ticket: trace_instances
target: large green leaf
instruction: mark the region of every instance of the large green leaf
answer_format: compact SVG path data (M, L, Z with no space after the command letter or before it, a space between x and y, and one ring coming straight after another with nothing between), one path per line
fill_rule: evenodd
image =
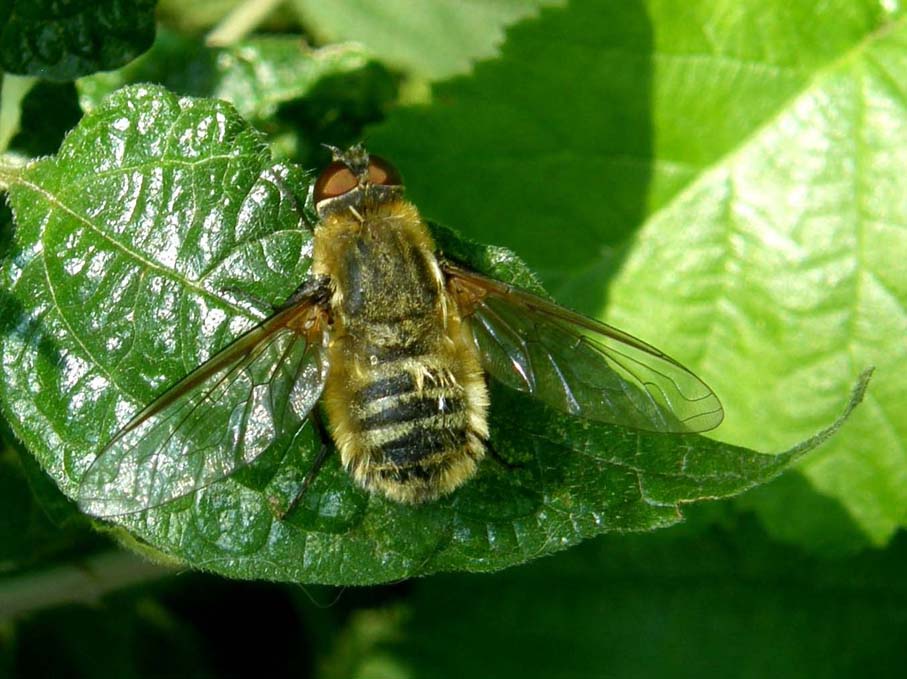
M52 80L70 80L84 74L118 67L135 57L150 46L154 36L154 0L0 0L0 68L15 73L33 75Z
M558 299L662 344L706 378L726 403L728 416L718 435L724 440L781 450L829 418L856 375L869 364L878 367L869 403L835 440L799 468L809 482L761 493L752 501L776 536L836 551L854 546L853 534L812 513L818 493L838 499L863 532L863 543L883 544L907 519L907 342L907 215L905 211L907 148L907 21L899 4L864 0L733 2L698 0L682 4L654 0L616 3L575 2L511 29L500 59L479 65L474 76L436 86L435 105L394 112L370 137L371 143L400 164L412 196L428 216L453 225L469 236L510 247L526 257Z
M279 302L303 279L310 262L310 237L301 203L309 185L300 171L271 163L263 138L244 123L227 103L179 97L154 86L133 86L113 94L67 137L59 153L7 178L18 229L14 252L1 270L10 334L2 344L2 401L14 429L68 496L77 495L79 481L95 454L131 414L259 318L261 310L244 294ZM244 470L193 495L117 522L159 549L190 564L234 576L339 583L379 582L444 569L492 570L556 551L601 532L654 529L680 520L680 504L736 494L776 475L792 460L831 434L841 422L785 454L774 458L697 436L655 435L569 418L504 388L494 388L491 418L494 451L516 468L489 460L476 478L453 496L421 507L403 506L357 490L333 455L296 512L278 521L270 508L284 504L300 484L316 452L317 442L309 429L283 459L268 453ZM509 251L470 244L439 227L436 234L446 251L499 278L528 285L534 280L526 266Z
M437 79L467 71L475 60L493 56L503 38L504 27L537 12L539 7L562 4L564 0L484 0L480 2L464 2L460 0L435 0L431 2L415 3L408 0L385 0L378 2L363 0L336 0L329 2L314 0L293 0L293 4L309 30L324 41L355 41L365 45L374 56L388 64L424 78Z

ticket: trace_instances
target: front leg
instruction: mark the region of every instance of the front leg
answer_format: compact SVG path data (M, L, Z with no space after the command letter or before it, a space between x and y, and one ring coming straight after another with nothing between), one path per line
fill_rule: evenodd
M323 274L319 275L309 275L289 297L281 304L274 308L275 313L291 307L297 304L304 299L311 299L321 306L326 306L330 299L331 293L331 282L329 276Z
M285 509L275 511L275 516L281 521L294 511L304 497L310 486L317 476L328 456L333 449L332 439L317 407L312 412L310 417L321 442L320 448L302 483Z
M311 298L321 306L325 306L329 300L331 292L330 283L330 277L325 275L309 275L285 301L276 306L269 302L253 294L234 286L220 288L221 292L228 293L253 307L257 307L256 311L263 309L270 309L268 316L294 306L306 298Z

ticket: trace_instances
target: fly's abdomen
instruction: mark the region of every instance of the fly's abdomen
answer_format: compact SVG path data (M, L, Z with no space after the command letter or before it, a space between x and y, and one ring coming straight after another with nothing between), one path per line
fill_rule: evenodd
M340 451L342 462L356 482L368 490L380 492L395 501L415 503L431 500L450 492L472 476L484 453L484 442L487 437L486 411L488 400L483 376L471 345L452 340L444 333L414 333L411 328L402 330L395 338L384 327L375 327L352 334L333 349L345 354L332 364L346 366L329 377L326 392L326 402L335 440Z

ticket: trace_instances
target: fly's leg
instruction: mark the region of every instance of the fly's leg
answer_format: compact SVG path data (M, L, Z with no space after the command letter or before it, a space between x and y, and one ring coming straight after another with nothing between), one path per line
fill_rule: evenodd
M273 309L278 312L294 306L302 300L308 298L314 298L319 304L324 305L328 302L331 294L330 283L330 278L325 275L320 275L316 276L310 276L288 297L286 301ZM322 424L321 429L325 431Z
M330 280L328 276L308 276L285 301L276 306L264 299L235 286L220 287L221 292L230 294L242 301L260 309L270 309L273 314L291 307L308 298L313 298L322 305L326 304L330 297Z
M310 486L315 479L331 451L331 439L323 421L320 411L316 408L312 411L311 418L321 441L321 446L311 466L298 490L286 508L276 512L278 520L282 520L293 512L304 497Z
M515 471L524 468L524 464L510 462L501 456L495 449L490 440L485 440L486 449L490 455L491 458L500 465L509 471Z

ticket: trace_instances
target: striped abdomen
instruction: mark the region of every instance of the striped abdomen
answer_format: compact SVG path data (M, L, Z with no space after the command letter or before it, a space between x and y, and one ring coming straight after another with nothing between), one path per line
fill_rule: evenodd
M345 370L333 372L327 383L326 402L343 464L359 484L401 502L422 502L447 494L475 474L478 461L483 457L487 428L486 420L487 394L483 376L471 346L451 338L439 328L431 328L415 340L405 327L413 325L404 321L398 334L380 326L372 333L361 329L334 345L338 355L332 358L332 366L345 365ZM389 334L396 336L400 341L387 342ZM373 341L380 336L384 342Z

